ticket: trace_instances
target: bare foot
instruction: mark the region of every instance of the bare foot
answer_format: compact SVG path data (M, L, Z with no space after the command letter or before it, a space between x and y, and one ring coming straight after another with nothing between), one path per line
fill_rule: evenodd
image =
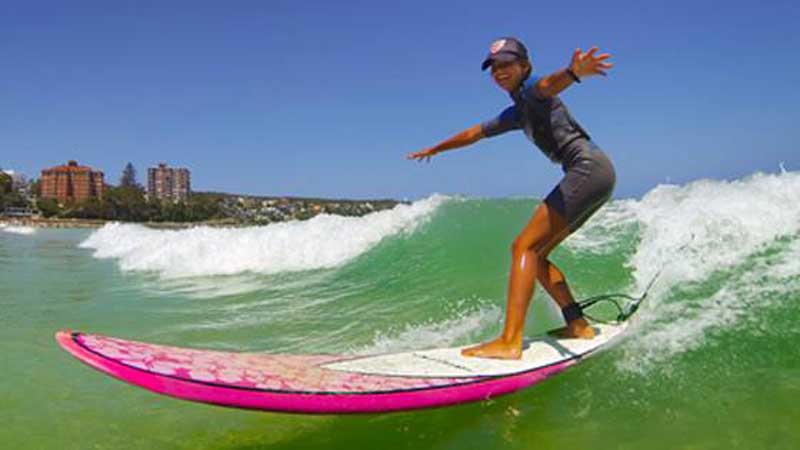
M498 339L462 350L462 356L501 359L520 359L522 354L522 342L508 342L499 337Z
M595 337L595 332L593 327L591 327L585 319L578 319L573 321L565 327L548 332L549 335L560 338L575 339L573 338L587 339L591 339Z

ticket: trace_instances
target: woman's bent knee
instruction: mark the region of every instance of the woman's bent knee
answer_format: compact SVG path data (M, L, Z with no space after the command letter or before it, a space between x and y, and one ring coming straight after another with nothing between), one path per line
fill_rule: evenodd
M518 238L513 241L510 249L513 255L522 255L527 252L531 252L534 257L538 258L536 251L535 246L530 244L522 239Z

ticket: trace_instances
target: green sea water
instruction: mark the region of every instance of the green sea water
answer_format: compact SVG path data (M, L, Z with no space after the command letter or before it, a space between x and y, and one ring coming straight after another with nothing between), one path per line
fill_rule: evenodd
M68 328L163 344L227 350L305 353L372 353L466 344L495 337L502 325L511 242L539 203L535 198L483 199L437 196L361 218L319 217L309 221L235 230L196 229L179 231L150 230L136 225L110 225L97 231L0 228L0 419L0 448L17 449L511 449L800 449L800 193L800 172L782 172L729 181L702 180L681 186L659 185L640 199L614 199L552 253L550 259L564 271L577 298L616 291L637 296L660 270L660 275L625 339L618 345L532 388L484 402L430 410L359 416L308 416L237 410L176 400L127 385L86 367L60 349L52 337L57 330ZM545 292L537 287L525 331L530 335L559 325L559 313ZM594 314L610 318L614 310L598 306Z

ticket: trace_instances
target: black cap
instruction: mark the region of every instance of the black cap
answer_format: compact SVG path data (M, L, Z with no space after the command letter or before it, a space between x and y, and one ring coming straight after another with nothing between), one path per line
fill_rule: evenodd
M489 67L496 61L504 62L522 59L523 60L528 60L528 55L527 50L523 43L514 37L504 37L493 42L490 47L490 51L486 58L482 64L481 69L485 70Z

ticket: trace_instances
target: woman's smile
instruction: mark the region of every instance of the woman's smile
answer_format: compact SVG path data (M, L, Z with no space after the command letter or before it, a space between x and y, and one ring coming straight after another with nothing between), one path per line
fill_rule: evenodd
M509 91L516 87L521 81L524 75L526 69L517 61L503 63L497 62L492 65L492 76L496 84L506 91Z

